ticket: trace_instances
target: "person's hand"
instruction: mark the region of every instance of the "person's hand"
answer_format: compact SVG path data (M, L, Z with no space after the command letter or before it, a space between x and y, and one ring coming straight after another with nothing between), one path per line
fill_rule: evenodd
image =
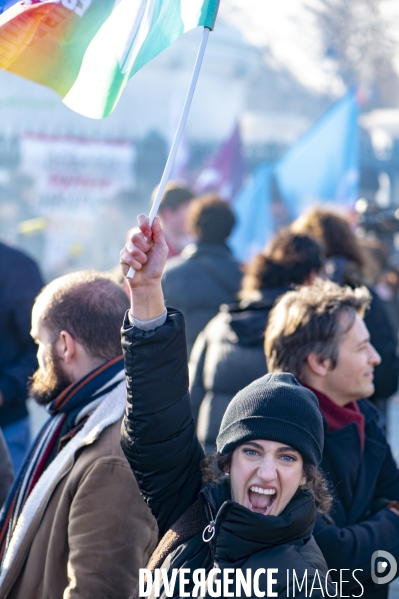
M148 217L142 214L138 216L138 228L133 233L130 239L120 253L120 261L125 278L131 266L135 271L134 278L126 278L127 283L131 289L157 285L161 278L168 254L168 249L160 223L159 217L155 218L151 229Z
M130 239L120 253L120 261L125 280L130 288L131 302L130 313L139 320L151 320L163 314L165 309L161 284L161 280L168 253L168 249L161 226L159 218L155 218L151 229L148 218L144 215L139 215L138 220L139 228L133 232ZM133 279L127 277L130 266L135 272Z

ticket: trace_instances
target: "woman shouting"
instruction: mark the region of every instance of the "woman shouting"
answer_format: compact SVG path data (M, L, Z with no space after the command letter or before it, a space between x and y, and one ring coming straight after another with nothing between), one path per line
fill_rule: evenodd
M172 308L165 309L161 285L161 277L167 254L167 248L158 218L150 228L147 217L139 216L139 229L121 252L121 262L125 276L131 266L136 271L133 279L127 279L131 292L131 308L125 319L123 330L123 345L127 378L127 408L122 427L122 446L144 497L158 522L160 542L147 567L147 587L138 591L152 597L210 596L247 597L318 597L337 596L337 591L328 581L326 563L312 535L317 508L328 509L329 498L322 475L318 469L323 450L323 424L316 397L310 390L303 388L289 373L269 374L255 381L238 393L226 408L217 439L217 453L204 461L204 454L195 434L188 390L188 368L183 315Z

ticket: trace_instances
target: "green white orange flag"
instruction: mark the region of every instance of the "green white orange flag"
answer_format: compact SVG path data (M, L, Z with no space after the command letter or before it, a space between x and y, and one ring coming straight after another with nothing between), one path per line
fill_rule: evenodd
M0 67L55 90L69 108L85 116L96 118L106 117L113 111L128 80L143 66L174 42L179 36L199 25L213 30L219 4L218 0L0 0Z

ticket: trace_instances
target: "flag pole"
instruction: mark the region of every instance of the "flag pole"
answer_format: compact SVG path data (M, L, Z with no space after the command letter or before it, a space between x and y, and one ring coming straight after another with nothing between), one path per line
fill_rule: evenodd
M167 182L168 182L182 136L190 108L195 89L199 75L204 55L209 35L210 28L204 27L201 43L198 51L192 76L190 84L184 104L176 132L174 136L168 157L161 180L159 184L155 198L149 214L149 223L151 227L158 211ZM126 277L130 278L134 277L135 271L131 266Z

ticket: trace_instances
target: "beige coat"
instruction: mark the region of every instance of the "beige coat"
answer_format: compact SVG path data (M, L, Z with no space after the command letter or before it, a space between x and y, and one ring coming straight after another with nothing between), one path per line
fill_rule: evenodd
M28 500L20 517L3 565L0 581L0 599L127 599L133 592L137 583L139 568L145 566L157 541L157 526L140 494L135 479L120 447L120 428L124 402L124 382L116 388L123 390L123 402L118 398L118 419L101 430L105 418L92 418L101 407L106 415L107 407L102 404L87 421L83 429L65 447L42 476ZM46 476L58 459L59 470L54 477ZM115 395L115 389L108 396L108 413L112 407L109 398ZM34 496L40 484L44 488ZM69 455L64 455L69 446Z

